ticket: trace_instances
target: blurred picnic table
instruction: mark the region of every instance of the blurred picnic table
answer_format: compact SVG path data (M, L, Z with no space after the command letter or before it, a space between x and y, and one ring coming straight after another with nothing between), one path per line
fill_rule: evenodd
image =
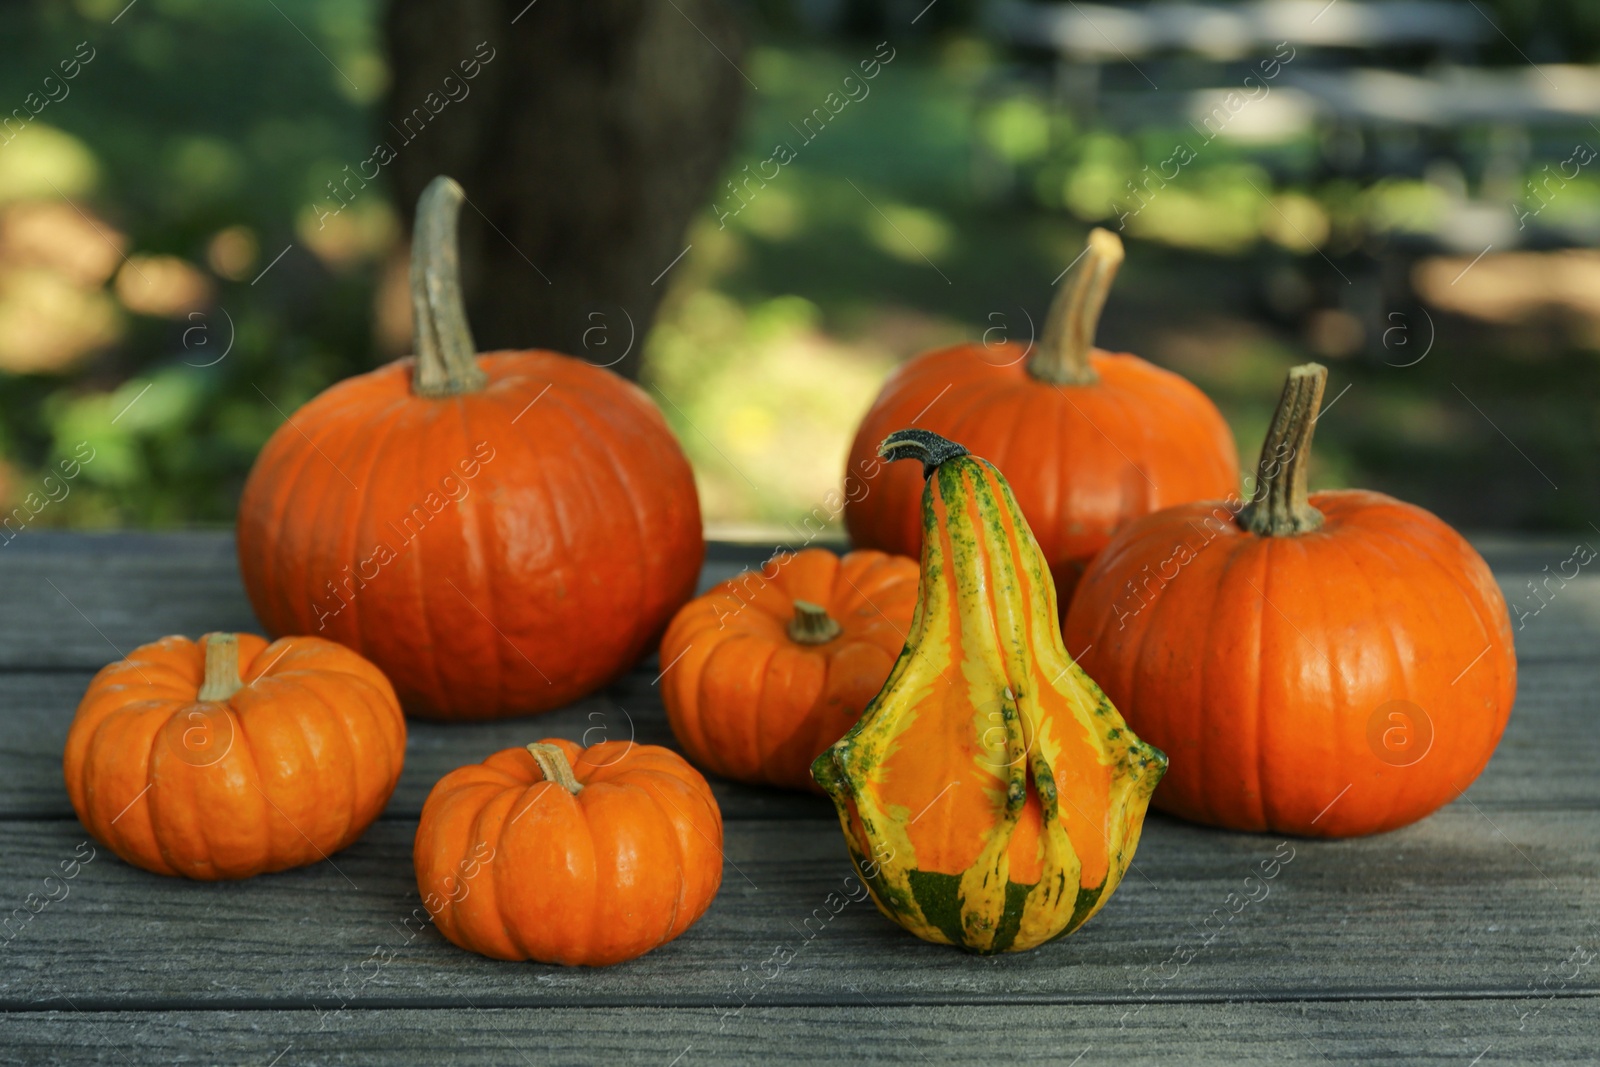
M989 88L990 100L1005 98L1005 82L1044 68L1055 107L1071 118L1074 135L1099 125L1141 136L1147 131L1173 129L1198 153L1215 138L1260 163L1270 177L1261 196L1289 187L1361 190L1398 178L1425 181L1432 195L1401 210L1375 200L1360 208L1338 251L1323 252L1316 236L1305 239L1318 252L1295 269L1318 295L1315 305L1340 308L1364 323L1370 353L1379 358L1390 309L1410 315L1418 303L1412 268L1425 257L1590 248L1600 239L1600 204L1585 194L1561 194L1600 154L1600 67L1527 60L1508 66L1487 61L1486 46L1509 42L1488 11L1471 0L1263 0L1237 4L1152 2L1120 5L1003 0L988 9L987 28L1018 57L1010 76ZM1120 193L1128 205L1140 204L1180 178L1175 168L1152 176L1147 166ZM1560 209L1546 214L1543 206L1558 198ZM1264 291L1283 280L1263 277Z

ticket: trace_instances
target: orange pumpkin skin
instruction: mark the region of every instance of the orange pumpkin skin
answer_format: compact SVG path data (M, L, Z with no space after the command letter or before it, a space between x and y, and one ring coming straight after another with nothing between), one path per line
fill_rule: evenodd
M1507 607L1485 562L1459 534L1429 512L1378 493L1351 489L1299 497L1321 514L1321 528L1285 536L1260 536L1234 517L1238 507L1215 501L1173 507L1124 529L1091 566L1066 617L1066 643L1143 737L1170 754L1172 769L1155 795L1154 806L1186 819L1230 829L1334 837L1382 832L1411 823L1457 797L1485 767L1503 731L1515 697L1516 665ZM1297 451L1308 451L1309 431Z
M63 765L67 790L77 816L92 835L127 862L153 872L202 880L235 879L315 863L352 844L383 809L401 774L406 738L405 722L394 692L378 668L339 644L313 637L287 637L270 644L256 635L237 635L237 692L218 701L198 697L210 673L207 646L225 635L208 635L197 642L176 635L142 647L98 672L85 693L68 734Z
M661 645L662 696L675 736L695 764L721 776L751 783L822 792L809 773L812 761L851 727L884 683L905 641L916 604L919 563L867 549L840 557L822 548L776 555L760 572L748 572L726 581L684 607L670 625ZM838 630L835 636L813 642L796 636L797 602L822 608Z
M459 768L439 780L425 802L413 850L419 893L442 934L457 946L497 959L602 966L637 957L679 936L700 917L716 894L722 875L722 820L706 781L675 752L656 746L610 741L586 749L570 740L547 739L534 745L497 752L482 763Z
M1093 351L1088 359L1099 380L1093 385L1057 385L1037 379L1028 371L1023 348L1008 346L959 345L919 356L893 373L859 428L848 459L846 518L852 540L859 545L919 558L922 538L921 477L913 464L884 464L877 456L877 445L893 431L915 426L957 441L988 459L1004 474L1051 568L1061 605L1067 605L1084 567L1120 527L1145 514L1176 503L1223 496L1239 486L1237 453L1231 431L1213 404L1191 382L1132 355Z
M354 648L387 672L408 711L428 718L483 719L550 710L592 691L626 670L654 642L672 613L693 594L704 550L698 501L689 464L659 412L640 389L605 370L551 352L527 351L478 356L487 384L479 391L442 399L414 395L409 358L337 384L304 406L269 439L250 474L239 505L238 548L244 583L257 614L271 633L317 633Z

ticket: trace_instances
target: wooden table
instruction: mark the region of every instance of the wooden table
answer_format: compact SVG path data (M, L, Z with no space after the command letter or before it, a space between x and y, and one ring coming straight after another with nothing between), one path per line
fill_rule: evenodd
M1317 842L1205 830L1152 814L1134 868L1104 911L1073 937L1024 954L982 959L913 939L861 902L831 913L825 902L850 872L837 825L826 801L714 783L726 820L726 866L720 897L685 937L638 961L599 971L490 961L458 950L420 923L409 850L424 794L447 769L546 735L671 744L649 662L590 700L539 719L467 726L412 725L405 774L385 814L354 847L317 866L237 883L205 884L159 877L127 866L103 848L0 951L0 1061L8 1063L519 1063L1046 1062L1055 1064L1353 1062L1600 1062L1600 579L1586 573L1563 588L1517 634L1521 667L1518 706L1493 762L1463 798L1418 825L1371 839ZM93 669L138 644L166 634L255 628L226 534L86 535L27 532L0 548L0 725L0 903L21 909L65 860L90 854L61 784L60 757L69 720ZM1533 604L1524 582L1571 556L1572 541L1478 540L1512 601ZM1228 900L1264 859L1293 849L1263 898L1235 912ZM721 578L764 555L760 550L713 546L706 579Z

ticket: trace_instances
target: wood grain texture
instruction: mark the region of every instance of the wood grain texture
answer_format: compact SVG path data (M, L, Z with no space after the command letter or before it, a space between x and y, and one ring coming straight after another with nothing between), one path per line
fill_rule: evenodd
M90 534L29 531L0 546L0 668L98 668L115 653L175 632L195 636L210 630L259 630L239 579L231 534L216 531L163 534ZM1578 539L1523 541L1484 537L1474 541L1491 564L1512 608L1514 635L1520 662L1592 657L1595 636L1600 633L1600 570L1594 562L1563 586L1554 579L1542 595L1528 586L1560 571ZM701 590L769 557L770 547L712 544L702 577ZM1518 606L1529 613L1518 630ZM1600 550L1600 535L1588 539Z
M656 671L632 673L591 697L544 715L491 722L454 724L409 720L405 771L383 817L415 820L432 785L454 768L483 759L494 752L550 737L564 737L589 745L609 740L676 746L654 685ZM73 669L53 672L4 671L7 693L0 718L0 819L68 817L72 814L62 781L61 756L74 711L93 673ZM726 819L787 818L835 819L832 807L824 798L759 788L714 778L710 781Z
M1118 1005L1086 1006L1066 1012L1002 1005L882 1006L861 1002L841 1007L752 1007L737 1015L713 1009L397 1009L339 1013L252 1011L30 1012L8 1018L0 1064L244 1063L287 1067L324 1063L355 1065L494 1063L512 1065L644 1063L671 1066L850 1063L915 1064L1008 1063L1080 1067L1316 1063L1433 1063L1455 1067L1509 1063L1593 1064L1595 1000L1587 998L1556 999L1531 1015L1535 1001L1497 999L1436 1001L1213 1003L1154 1006L1133 1017Z
M197 532L166 534L88 534L27 531L0 545L0 669L77 668L93 670L137 646L170 634L196 636L209 631L261 631L240 582L232 534ZM770 549L718 545L710 552L702 573L701 590L767 558Z
M1494 760L1463 798L1422 823L1381 837L1324 843L1218 832L1152 816L1131 873L1103 912L1070 939L1024 954L982 959L913 939L857 899L837 825L825 800L713 781L727 821L724 887L705 917L678 941L629 964L598 971L493 962L456 950L420 919L409 848L425 792L450 768L543 736L670 743L651 660L579 704L536 718L467 725L411 723L405 775L383 818L354 846L324 864L240 883L207 885L157 877L126 866L102 848L67 881L51 881L85 840L61 787L60 755L70 717L94 668L165 633L255 628L226 534L91 535L33 532L0 548L0 894L0 958L0 1062L448 1063L963 1062L1139 1063L1418 1062L1594 1062L1600 1036L1600 676L1600 576L1542 584L1571 554L1572 544L1492 538L1478 541L1521 620L1519 702ZM702 588L759 561L767 550L713 545ZM1286 847L1295 851L1270 880L1245 883Z
M0 902L17 917L0 972L0 1008L41 1008L63 993L85 1008L238 1006L300 1008L331 1000L358 1005L600 1006L630 1004L724 1006L745 1001L847 1004L858 992L884 1004L945 997L965 1002L1136 1003L1202 996L1239 999L1523 993L1580 945L1600 949L1600 812L1479 812L1457 805L1413 827L1372 838L1323 843L1219 832L1152 818L1131 873L1102 913L1071 937L1027 953L982 959L920 941L879 916L851 877L837 827L821 821L730 822L722 891L705 916L679 940L631 963L599 970L496 962L459 951L422 923L410 860L414 824L397 819L377 824L354 846L319 865L238 883L205 884L155 876L128 866L102 850L67 884L67 895L24 922L28 895L63 891L44 884L86 837L76 821L11 822L0 844ZM1275 853L1290 856L1268 879L1247 883ZM1569 985L1594 990L1600 975L1599 959Z
M1584 660L1537 661L1523 665L1516 707L1493 760L1466 795L1485 810L1600 810L1600 730L1595 730L1596 694L1600 692L1600 656ZM541 716L486 723L448 724L410 721L405 771L384 817L416 819L431 785L448 771L499 750L556 735L592 745L608 739L675 746L655 682L658 672L652 669L632 672L611 686L575 704ZM0 819L58 817L71 814L61 779L60 758L73 712L92 674L88 670L50 672L7 671L3 729L0 733ZM835 819L831 805L822 798L758 788L712 777L712 787L727 819L792 818Z

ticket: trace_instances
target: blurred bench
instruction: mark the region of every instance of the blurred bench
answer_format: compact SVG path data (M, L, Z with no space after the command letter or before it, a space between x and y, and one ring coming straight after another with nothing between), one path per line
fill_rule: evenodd
M989 28L997 37L1014 45L1047 48L1074 62L1108 61L1167 52L1197 54L1219 61L1246 57L1283 40L1298 47L1371 50L1418 47L1443 50L1471 50L1485 40L1491 29L1468 5L1440 0L1263 0L1231 5L1165 2L1116 6L1071 2L1056 4L1003 0L989 9Z
M1333 303L1366 323L1369 344L1381 335L1384 309L1410 303L1409 266L1417 258L1439 254L1475 256L1487 250L1582 248L1600 242L1600 206L1572 196L1558 211L1532 213L1515 205L1529 194L1528 175L1539 178L1539 196L1552 200L1574 175L1573 164L1558 172L1581 142L1600 149L1600 68L1553 63L1494 69L1480 65L1480 50L1501 35L1487 12L1467 0L1261 0L1233 5L1158 2L1120 6L1004 0L990 8L986 25L993 36L1013 48L1021 65L1012 75L1046 74L1054 107L1072 115L1074 132L1097 126L1123 132L1167 125L1209 133L1252 153L1277 184L1312 188L1340 179L1366 187L1391 176L1419 179L1432 186L1432 210L1402 219L1367 217L1353 249L1331 263L1312 255L1296 267L1323 296L1311 305ZM1210 131L1201 127L1258 62L1285 44L1294 51L1267 93ZM1312 152L1274 152L1273 148L1313 139Z

